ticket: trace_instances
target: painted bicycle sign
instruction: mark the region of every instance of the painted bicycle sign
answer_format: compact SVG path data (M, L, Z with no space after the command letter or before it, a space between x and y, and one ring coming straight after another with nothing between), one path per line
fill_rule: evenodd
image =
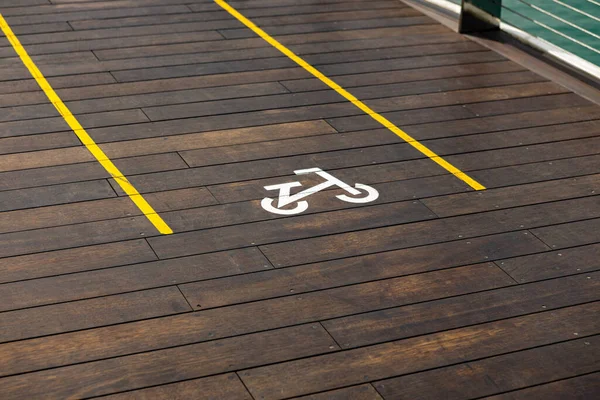
M266 197L261 201L261 205L265 210L275 214L288 215L292 215L301 213L307 210L309 206L308 202L302 199L323 190L335 186L344 190L348 193L334 196L343 201L351 203L367 203L376 200L379 196L378 191L368 185L357 183L353 187L335 177L319 168L311 168L293 171L297 175L305 175L315 173L325 180L324 182L304 190L292 195L291 189L297 187L302 187L301 183L296 181L273 185L263 187L268 191L278 190L279 194L277 199ZM297 204L292 208L282 208L294 203Z

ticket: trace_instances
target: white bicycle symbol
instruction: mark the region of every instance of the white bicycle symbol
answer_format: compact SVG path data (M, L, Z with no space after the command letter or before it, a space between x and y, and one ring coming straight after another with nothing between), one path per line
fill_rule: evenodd
M292 215L302 213L308 209L308 202L302 199L310 195L333 186L338 186L353 196L358 196L366 192L366 196L360 197L351 197L345 194L335 196L340 200L351 203L367 203L375 200L380 196L377 190L367 185L356 183L354 188L319 168L311 168L293 171L297 175L303 175L315 173L326 180L324 182L295 194L291 196L291 188L302 186L300 182L291 182L275 185L265 186L265 190L279 190L277 205L274 206L275 199L267 197L261 201L261 205L265 210L275 214L288 215ZM281 208L296 202L296 207L289 209L283 209Z

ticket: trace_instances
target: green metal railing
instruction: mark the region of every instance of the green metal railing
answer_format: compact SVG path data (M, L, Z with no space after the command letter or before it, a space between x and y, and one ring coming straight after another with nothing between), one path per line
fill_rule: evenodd
M535 38L538 44L549 44L551 48L559 48L569 56L573 55L600 68L600 0L462 0L461 25L460 32L470 32L498 27L511 33L521 31L527 35L520 35ZM449 0L456 4L459 0Z

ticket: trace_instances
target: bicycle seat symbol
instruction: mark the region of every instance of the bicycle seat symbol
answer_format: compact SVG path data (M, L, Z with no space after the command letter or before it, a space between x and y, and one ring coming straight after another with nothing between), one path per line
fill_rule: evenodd
M305 175L314 173L325 179L325 182L291 195L291 188L303 186L299 181L291 182L267 186L263 187L267 190L279 190L279 193L276 207L274 204L276 200L272 198L266 197L261 201L261 205L265 210L275 214L286 215L292 215L302 213L308 209L308 202L303 199L322 190L335 186L345 190L348 194L335 195L337 198L343 201L351 203L367 203L375 200L380 196L377 190L367 185L357 183L352 187L319 168L311 168L293 171L297 175ZM293 203L296 203L295 207L284 209L284 207ZM350 197L352 196L362 196L360 197Z

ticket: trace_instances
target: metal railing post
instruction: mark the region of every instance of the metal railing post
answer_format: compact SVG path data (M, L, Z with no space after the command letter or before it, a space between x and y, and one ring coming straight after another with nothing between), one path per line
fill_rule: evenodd
M499 29L499 24L501 12L502 0L462 0L460 20L459 21L459 33L470 33L494 30Z

